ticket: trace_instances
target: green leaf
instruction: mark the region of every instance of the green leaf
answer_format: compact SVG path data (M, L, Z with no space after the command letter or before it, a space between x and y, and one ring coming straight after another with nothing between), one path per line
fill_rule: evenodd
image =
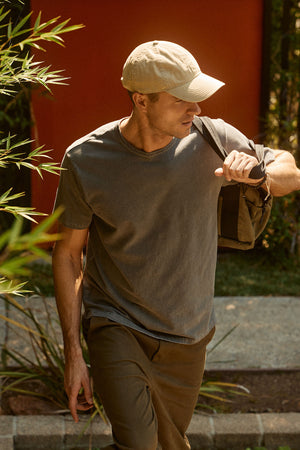
M0 250L4 248L7 244L9 240L10 230L9 228L8 230L5 230L7 231L1 233L0 236Z
M207 352L208 354L212 352L227 338L239 325L240 324L237 324L233 326L219 341Z
M201 391L201 395L205 397L211 398L215 400L217 400L221 402L230 403L232 403L231 400L215 395L211 394L207 392Z
M53 24L57 22L60 18L60 16L56 16L58 17L53 18L46 22L39 25L37 31L40 32L44 29ZM41 15L41 12L38 14Z
M16 37L18 35L16 34L30 18L32 14L32 12L31 12L21 20L20 21L13 29L12 32L12 37ZM22 33L29 31L30 30L23 30Z
M36 259L33 255L28 254L27 256L22 257L18 255L16 257L8 259L1 264L0 269L0 274L8 279L13 279L17 277L18 276L24 276L28 277L30 274L30 272L26 266L28 264Z
M5 294L9 294L18 296L22 296L30 291L23 289L27 282L19 283L5 279L6 278L0 278L0 293L1 295Z
M34 28L33 28L36 33L40 25L41 13L41 11L40 11L34 25Z
M34 141L30 139L24 139L26 140L19 141L10 146L10 150L17 148L21 146L23 146L32 142ZM10 137L13 138L16 136L14 135L12 136Z
M42 337L42 335L41 334L37 332L33 329L17 321L9 318L0 314L0 319L1 319L10 323L26 331L27 331L32 334Z
M8 23L7 32L7 38L10 39L11 37L12 30L12 26L11 21Z
M43 163L38 166L38 169L51 173L56 175L61 171L61 167L57 164L59 163Z
M11 247L19 238L21 234L23 225L23 221L21 218L17 218L14 222L10 230L10 235L8 243Z
M60 31L60 35L62 33L68 33L68 32L77 30L81 29L85 27L85 25L81 24L77 25L75 25L67 27Z
M68 22L69 24L70 19L68 19L55 26L51 31L51 33L56 33L58 32L67 25Z
M29 153L28 158L33 159L35 157L45 157L46 154L52 151L51 149L45 150L42 151L43 147L44 149L44 144L43 146L38 147L33 150Z
M3 13L4 8L2 7L0 10L0 22L2 22L6 16L10 13L10 10L7 11ZM6 26L6 25L7 24L3 25Z
M24 196L24 193L19 193L11 195L11 196L9 195L12 190L12 188L10 188L10 189L0 196L0 205L3 205L12 200L14 200L23 196Z
M0 377L2 378L6 377L4 378L10 377L8 378L13 378L20 379L18 378L28 377L28 373L26 372L19 372L6 370L4 371L0 371ZM35 375L31 375L34 377L35 377Z
M36 43L29 44L31 45L31 46L38 50L42 51L46 51L45 49Z
M52 37L45 38L45 39L55 43L59 45L64 46L64 45L63 41L64 42L62 38L58 36L50 36Z
M53 225L61 214L62 214L63 208L57 208L57 210L52 214L45 219L37 226L31 231L31 235L35 237L49 230Z
M10 133L9 133L6 139L6 150L9 150L11 145L10 146L10 142L11 138Z

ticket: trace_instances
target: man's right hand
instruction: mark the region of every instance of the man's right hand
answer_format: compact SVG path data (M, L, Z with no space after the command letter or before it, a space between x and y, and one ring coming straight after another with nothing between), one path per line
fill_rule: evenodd
M89 374L89 371L83 358L79 357L75 359L71 359L66 358L64 384L67 395L68 395L70 412L76 424L79 420L77 410L85 411L91 409L93 406L93 399L91 386Z

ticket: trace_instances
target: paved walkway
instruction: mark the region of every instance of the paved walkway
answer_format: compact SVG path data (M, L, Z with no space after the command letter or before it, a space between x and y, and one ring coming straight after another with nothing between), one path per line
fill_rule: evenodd
M209 348L207 363L207 369L288 368L300 368L300 297L220 297L215 299L215 308L217 320L217 332ZM277 449L279 445L288 446L293 450L300 450L300 413L277 414L269 413L267 414L228 414L211 416L195 415L188 431L193 450L244 450L249 447L265 445L268 450ZM97 419L79 443L78 438L83 429L85 418L77 425L72 422L70 416L26 416L20 417L0 416L0 450L27 449L88 449L91 442L94 447L101 447L111 440L110 427ZM0 324L0 346L5 344L18 350L30 357L30 347L23 332L15 334L14 326L5 324L1 319ZM34 308L40 320L47 324L47 315L40 299L36 297L22 301ZM14 320L23 317L14 312L7 312L4 305L0 303L0 314L7 315ZM54 300L48 299L49 314L55 317ZM214 345L236 326L236 327L218 347L211 351ZM54 333L60 337L59 325L54 324ZM295 385L295 392L300 387Z
M275 368L300 368L300 296L297 297L215 297L215 308L217 323L216 334L209 348L211 348L234 327L237 326L227 338L213 351L208 356L207 369L237 369L260 368L270 369Z
M217 324L216 333L209 347L207 362L207 369L221 369L276 368L300 368L300 296L297 297L215 297L215 309ZM8 347L17 349L27 356L31 356L29 341L25 332L0 320L0 348L5 341ZM47 299L48 313L43 302L39 297L32 297L24 300L18 299L22 306L29 307L33 310L41 323L48 325L47 313L51 315L55 335L61 340L60 328L56 320L55 302L53 298ZM7 312L4 304L0 302L0 314L5 315L24 324L24 316L13 309ZM210 351L230 330L233 330L218 347Z

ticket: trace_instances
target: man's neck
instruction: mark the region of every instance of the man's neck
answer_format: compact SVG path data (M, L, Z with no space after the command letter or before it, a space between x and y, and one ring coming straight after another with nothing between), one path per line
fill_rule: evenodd
M145 123L137 117L133 112L130 117L123 120L120 124L120 130L124 138L133 145L137 148L145 152L152 152L162 148L169 144L172 141L173 137L154 133Z

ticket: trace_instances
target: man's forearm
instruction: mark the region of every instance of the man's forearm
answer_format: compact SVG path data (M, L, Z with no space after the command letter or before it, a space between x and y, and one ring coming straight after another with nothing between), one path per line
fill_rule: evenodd
M80 256L75 258L60 248L60 244L58 242L53 254L53 272L55 288L56 301L62 329L64 342L65 354L67 358L81 354L80 333L81 308L82 302L82 264Z
M274 196L283 196L300 189L300 171L297 167L294 158L290 152L278 150L274 150L275 157L275 161L271 163L267 166L267 181L264 186L266 190L270 189L270 193Z
M56 299L64 340L65 363L64 386L69 399L69 407L75 422L78 422L78 417L77 410L85 411L91 408L93 404L89 372L83 357L80 338L81 307L82 305L82 281L83 277L82 262L82 250L86 241L88 233L88 229L80 230L68 228L61 225L59 229L62 239L56 243L53 255L53 272L54 278ZM83 388L84 398L78 396Z

